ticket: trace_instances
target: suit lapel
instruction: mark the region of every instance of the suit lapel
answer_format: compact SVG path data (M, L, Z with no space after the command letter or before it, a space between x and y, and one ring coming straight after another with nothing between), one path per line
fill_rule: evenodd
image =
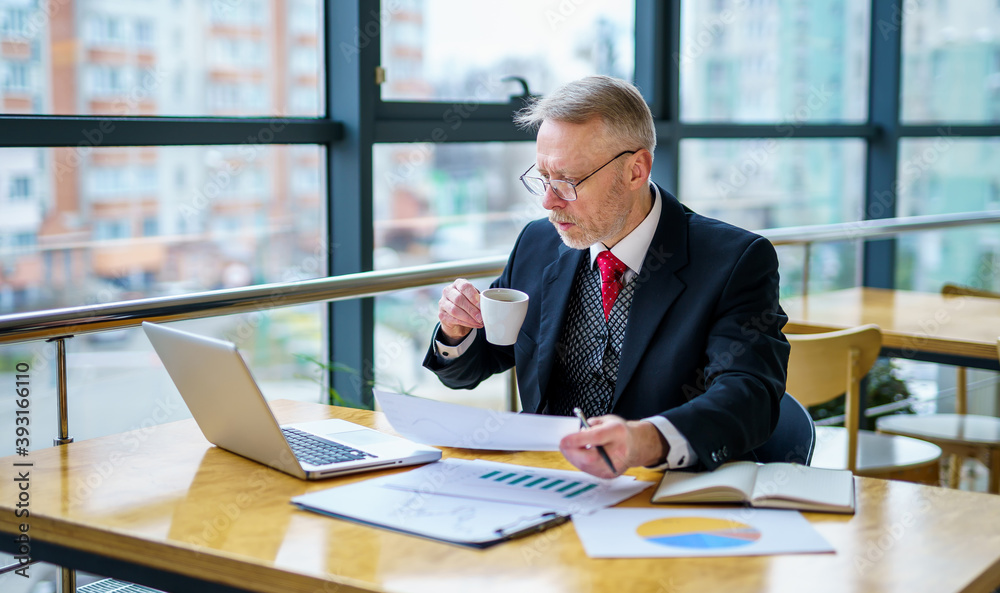
M684 207L671 195L660 188L662 207L656 230L642 267L636 279L635 289L626 327L612 407L616 404L637 368L651 340L667 312L685 288L685 284L677 277L676 272L687 263L687 227Z
M558 344L576 271L582 257L588 257L588 250L577 250L562 244L559 247L560 254L557 260L548 265L543 272L541 287L539 341L537 345L539 401L537 410L525 410L531 412L540 412L546 405L545 395L559 348Z

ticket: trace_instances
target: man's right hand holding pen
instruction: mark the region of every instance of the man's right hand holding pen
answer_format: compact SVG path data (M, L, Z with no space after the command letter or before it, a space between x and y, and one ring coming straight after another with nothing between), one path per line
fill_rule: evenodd
M607 415L589 419L590 428L563 437L560 443L560 450L569 462L581 470L598 477L610 479L625 472L630 467L658 465L664 461L668 452L668 445L655 425L647 421L627 421L616 415ZM598 447L602 446L615 470L613 471L599 453Z

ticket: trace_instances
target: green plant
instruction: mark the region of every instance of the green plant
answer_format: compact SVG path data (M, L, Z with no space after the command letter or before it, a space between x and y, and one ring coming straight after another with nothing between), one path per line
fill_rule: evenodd
M347 373L355 378L355 382L359 389L362 385L369 388L377 386L376 380L363 379L360 372L351 366L335 362L326 362L309 355L295 354L298 359L318 366L323 373ZM371 407L344 397L332 386L327 386L328 393L327 404L360 409L371 409ZM392 390L402 394L412 395L413 388L407 388L401 384ZM307 377L319 384L324 385L323 377L311 374Z
M909 398L910 394L905 382L897 376L898 369L889 358L879 357L867 376L867 407L869 408L902 401ZM841 396L823 404L809 407L809 411L814 420L819 420L844 415L845 397ZM914 413L910 404L898 409L877 414L868 418L872 419L889 414L910 414Z

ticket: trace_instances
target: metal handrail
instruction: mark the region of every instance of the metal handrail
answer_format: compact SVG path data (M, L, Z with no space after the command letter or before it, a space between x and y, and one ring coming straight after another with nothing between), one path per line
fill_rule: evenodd
M0 316L0 344L97 332L141 325L142 321L165 322L263 310L306 303L361 298L411 288L449 282L460 276L475 278L499 274L507 258L497 257L417 266L399 270L368 272L286 283L277 283L173 296L155 297L96 305L73 307Z
M844 241L890 237L905 232L914 232L983 224L1000 223L1000 209L979 212L914 216L841 223L777 228L757 232L767 238L775 245L804 244L819 242Z
M500 274L506 261L505 255L487 258L425 265L393 270L367 272L294 282L269 284L181 295L156 297L94 305L22 313L0 316L0 344L51 338L138 326L143 321L164 322L263 310L306 303L368 297L390 292L452 281L456 277L480 278ZM757 232L776 245L788 245L881 238L901 233L981 224L1000 223L1000 209L975 213L935 215L763 230Z

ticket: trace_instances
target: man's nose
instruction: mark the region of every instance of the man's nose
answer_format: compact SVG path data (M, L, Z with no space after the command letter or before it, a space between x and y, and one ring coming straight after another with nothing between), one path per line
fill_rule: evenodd
M565 207L566 201L557 195L550 184L546 186L546 190L542 197L542 206L547 210L560 209Z

